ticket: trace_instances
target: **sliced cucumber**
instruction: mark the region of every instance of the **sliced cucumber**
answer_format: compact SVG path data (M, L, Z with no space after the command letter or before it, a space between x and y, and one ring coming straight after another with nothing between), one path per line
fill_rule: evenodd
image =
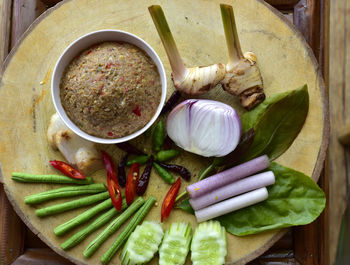
M121 253L121 261L123 265L130 265L143 264L149 262L157 251L163 237L163 231L161 225L155 222L151 222L145 221L140 225L136 227L135 231L131 234L126 243Z
M192 229L190 225L178 222L179 223L172 223L169 228L165 233L161 246L159 250L159 265L181 265L185 263L187 255L189 251L189 245L190 247Z
M191 252L192 250L191 259L194 265L209 265L207 264L216 265L220 265L225 263L225 258L227 253L226 240L226 233L224 228L219 225L221 224L217 221L209 221L207 222L200 223L194 233L191 246Z

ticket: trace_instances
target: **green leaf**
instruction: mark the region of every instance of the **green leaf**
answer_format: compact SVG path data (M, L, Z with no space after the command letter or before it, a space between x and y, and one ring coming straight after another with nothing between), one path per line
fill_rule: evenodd
M269 169L274 172L276 179L276 183L268 188L269 196L267 200L258 204L233 212L217 218L227 231L235 235L240 236L258 233L264 231L298 225L304 225L312 222L320 215L324 208L326 203L325 194L311 178L302 173L275 163L271 163Z
M182 201L178 204L177 203L176 208L182 209L183 210L191 214L194 214L194 211L189 202L189 198L186 199Z
M285 152L293 142L299 133L304 123L307 116L309 105L309 98L307 85L305 85L298 89L271 96L254 109L244 114L241 118L243 130L244 131L250 128L254 128L255 132L254 142L249 150L244 156L244 161L246 161L264 154L268 155L271 160L275 159Z

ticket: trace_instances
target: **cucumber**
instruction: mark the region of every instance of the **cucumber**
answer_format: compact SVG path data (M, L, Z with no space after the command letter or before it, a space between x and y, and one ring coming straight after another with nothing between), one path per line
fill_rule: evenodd
M191 240L192 229L190 225L178 222L179 223L172 223L169 228L165 233L161 246L159 250L159 265L181 265L185 263L186 259L188 253Z
M225 228L221 227L219 221L209 221L200 223L194 233L191 246L191 259L194 265L205 265L209 264L214 265L220 265L225 263L225 259L227 252L226 235Z
M130 265L143 264L149 262L157 251L163 237L163 233L162 226L155 222L151 222L145 221L140 225L136 227L135 231L131 234L126 243L121 253L121 263L124 265Z

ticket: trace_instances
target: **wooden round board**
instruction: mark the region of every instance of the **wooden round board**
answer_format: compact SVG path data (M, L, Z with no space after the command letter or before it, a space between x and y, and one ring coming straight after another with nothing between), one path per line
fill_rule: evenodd
M82 252L86 246L102 229L92 234L78 246L66 252L60 249L60 244L79 229L76 229L61 238L54 236L53 229L58 225L72 218L86 209L81 209L41 219L35 216L35 208L24 204L24 196L57 187L59 185L17 183L11 180L11 172L18 171L33 173L51 173L56 172L47 164L50 159L63 159L59 153L51 149L46 139L46 134L49 118L55 112L50 93L50 81L53 68L60 55L69 44L80 36L92 31L103 29L118 29L131 32L141 37L156 50L164 64L168 79L168 96L174 89L170 76L170 66L162 45L147 9L151 4L160 4L163 8L182 56L187 66L206 65L216 62L226 62L228 57L221 18L219 4L223 2L233 5L240 39L243 51L252 51L256 53L263 78L267 96L279 92L295 89L307 83L309 87L310 107L306 122L300 134L290 148L277 161L284 165L303 172L317 180L321 170L328 141L328 128L327 103L323 81L315 59L303 38L285 18L265 3L257 0L223 1L180 0L176 1L96 0L70 0L59 4L41 16L25 34L20 44L15 47L7 59L0 90L0 157L3 183L7 194L16 211L31 230L59 254L78 264L99 264L100 257L114 241L115 235L110 238L91 259L84 259ZM237 237L227 234L228 242L227 263L243 264L263 253L278 239L282 236L285 230L277 230L244 237ZM147 216L147 220L160 220L160 205L165 194L169 187L153 171L147 195L151 194L157 196L158 204ZM195 176L206 163L205 159L184 152L175 162L187 166ZM236 99L217 87L204 97L219 100L232 105L240 112ZM179 210L174 210L164 225L165 229L171 221L189 221L195 229L196 222L193 216ZM117 160L123 153L114 146L104 146ZM105 181L105 173L102 169L93 176L96 181ZM119 264L119 259L116 255L110 264ZM65 200L57 200L43 205L50 205ZM141 136L135 142L142 142L145 136ZM157 264L156 258L151 264ZM182 190L187 186L183 183Z

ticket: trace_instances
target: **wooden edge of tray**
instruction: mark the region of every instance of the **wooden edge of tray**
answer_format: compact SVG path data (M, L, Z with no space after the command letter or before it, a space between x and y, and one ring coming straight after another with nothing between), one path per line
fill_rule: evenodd
M262 0L256 0L274 13L277 17L288 25L303 44L310 58L316 72L321 94L323 105L323 128L321 145L319 151L314 169L311 178L317 182L323 168L329 142L330 136L329 107L328 95L325 84L323 79L321 70L311 48L306 41L303 36L291 22L286 18L276 9L264 1ZM15 211L22 220L31 230L35 234L53 250L60 255L77 264L84 264L69 255L61 249L51 244L51 242L34 227L20 209L17 203L13 198L11 193L4 184L4 189L7 196ZM48 9L35 20L22 35L5 60L0 71L0 85L1 85L2 76L9 63L24 39L27 37L36 26L38 24L52 12L71 0L63 0L54 6ZM276 234L262 247L233 263L237 265L245 264L250 261L261 255L266 251L286 233L289 229L283 229ZM0 163L0 182L4 183L3 176Z

